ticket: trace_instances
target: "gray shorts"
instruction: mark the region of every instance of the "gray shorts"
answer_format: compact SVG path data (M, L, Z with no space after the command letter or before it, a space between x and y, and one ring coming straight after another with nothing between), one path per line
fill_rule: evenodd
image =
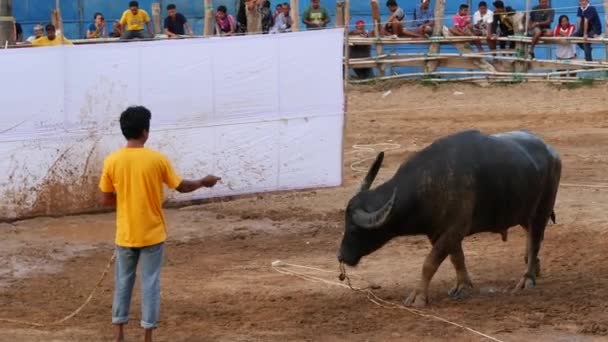
M121 39L137 39L135 38L142 39L148 39L155 38L150 34L142 30L137 30L139 31L126 31L122 34Z

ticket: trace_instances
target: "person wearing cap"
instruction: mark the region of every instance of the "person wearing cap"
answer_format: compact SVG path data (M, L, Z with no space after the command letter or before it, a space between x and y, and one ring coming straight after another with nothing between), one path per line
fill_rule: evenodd
M122 39L133 39L137 38L142 39L149 38L153 38L153 32L149 15L145 10L139 9L139 5L138 1L131 1L129 4L129 10L124 11L120 21L122 26ZM147 29L147 32L144 31L144 23Z
M73 45L71 41L70 41L62 35L58 35L56 32L55 26L51 24L47 24L45 28L47 35L33 40L31 44L35 46L48 46L69 45Z
M503 1L499 0L493 2L494 8L494 15L492 23L489 28L487 38L488 46L490 50L495 50L497 45L497 37L505 37L514 35L514 29L513 24L510 18L515 12L513 9L504 5ZM502 50L506 48L506 41L500 41L498 44ZM515 49L515 41L509 42L510 49Z
M38 24L34 26L34 35L31 36L27 38L26 43L30 43L39 38L43 37L44 33L44 28L42 25Z
M349 58L366 58L371 57L371 45L354 45L349 47ZM349 36L355 36L367 38L371 35L366 28L366 24L364 20L357 20L355 26L354 30L349 32ZM367 79L373 77L373 68L356 68L353 69L355 73L359 79Z
M532 37L529 53L531 58L535 58L534 51L535 45L537 44L541 37L549 37L553 35L551 27L554 20L555 12L550 6L549 8L548 0L539 0L539 5L534 7L533 8L529 16L528 35Z
M486 1L480 1L478 5L478 10L474 14L473 18L474 32L476 35L483 36L487 36L488 30L493 21L493 15L494 15L493 11L488 9Z

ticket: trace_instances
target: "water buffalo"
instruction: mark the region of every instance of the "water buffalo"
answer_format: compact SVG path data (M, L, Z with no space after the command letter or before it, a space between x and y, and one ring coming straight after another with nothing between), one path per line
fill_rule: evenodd
M533 287L540 272L539 252L549 218L553 218L553 211L561 175L561 161L557 152L537 136L527 131L515 131L491 135L487 135L475 130L469 130L441 138L415 154L400 166L393 177L373 190L369 190L383 162L383 153L379 154L367 174L357 194L349 201L345 214L345 232L337 255L340 262L355 267L362 257L374 252L394 237L408 235L427 235L433 247L423 264L421 282L405 301L407 306L424 306L428 304L428 286L437 269L448 255L456 271L456 285L448 294L454 298L462 298L470 294L472 283L466 268L461 242L466 236L482 232L502 233L504 239L509 228L520 224L527 232L526 263L527 269L515 290Z

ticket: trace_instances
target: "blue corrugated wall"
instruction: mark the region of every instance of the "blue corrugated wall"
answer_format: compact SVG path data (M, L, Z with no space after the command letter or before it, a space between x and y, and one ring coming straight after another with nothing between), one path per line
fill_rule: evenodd
M129 0L61 0L61 8L65 33L68 38L83 38L86 28L92 21L93 14L98 11L104 13L106 20L110 21L119 18L128 5ZM22 24L26 38L33 33L33 24L50 22L50 14L55 5L55 0L13 0L14 17ZM202 34L203 26L203 0L139 0L140 6L151 13L151 2L160 2L164 16L166 4L175 3L179 11L187 17L197 34ZM371 9L369 0L351 0L351 25L360 18L371 24ZM576 24L576 7L579 0L552 0L552 5L556 9L556 22L559 15L566 14ZM457 12L458 6L467 1L448 0L446 6L446 25L452 25L452 16ZM225 5L231 14L236 15L237 0L213 0L214 7ZM419 0L400 0L400 4L406 12L411 23L413 10ZM391 47L389 52L413 52L427 50L426 46L416 47ZM503 0L506 4L518 10L525 10L525 0ZM538 59L554 56L551 48L538 47L536 55ZM335 1L322 0L322 5L327 7L333 17L335 10ZM594 59L604 59L604 48L595 48L594 52ZM591 3L598 8L603 21L603 6L601 0L592 0ZM388 11L385 5L385 0L380 0L382 18L387 18ZM308 5L308 0L300 0L300 14ZM452 47L444 46L441 51L450 52L455 51ZM476 10L478 1L474 0L472 4L471 13ZM272 8L280 1L272 1ZM531 0L532 4L537 4L536 0ZM486 0L491 4L492 0ZM279 0L284 2L289 0Z

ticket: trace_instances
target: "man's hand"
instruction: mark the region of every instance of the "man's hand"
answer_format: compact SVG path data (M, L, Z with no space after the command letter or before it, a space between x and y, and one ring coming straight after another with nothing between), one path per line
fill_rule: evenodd
M212 175L209 175L200 180L201 184L203 187L207 187L209 188L215 186L217 182L221 180L221 177L217 177Z

